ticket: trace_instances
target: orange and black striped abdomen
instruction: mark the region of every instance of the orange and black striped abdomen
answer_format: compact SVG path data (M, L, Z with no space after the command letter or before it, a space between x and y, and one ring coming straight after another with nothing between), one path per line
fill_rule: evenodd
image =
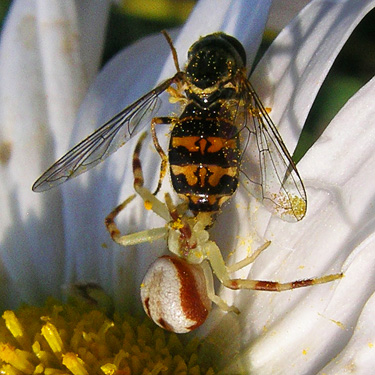
M216 111L201 110L197 113L193 105L188 105L179 120L174 126L171 134L169 150L169 160L172 183L175 190L179 195L188 199L190 209L193 213L204 212L217 212L224 201L230 198L238 187L239 159L239 138L238 131L228 118L218 115Z

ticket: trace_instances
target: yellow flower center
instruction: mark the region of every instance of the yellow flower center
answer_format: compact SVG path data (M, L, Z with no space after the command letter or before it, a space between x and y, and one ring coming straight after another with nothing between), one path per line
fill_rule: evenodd
M142 322L131 316L121 317L115 313L110 319L103 312L82 304L62 304L51 299L42 307L25 306L16 312L5 311L0 322L0 374L63 374L86 375L96 374L113 375L152 374L186 374L197 375L201 374L212 375L214 371L206 358L199 358L200 341L196 339L186 342L181 342L189 336L182 337L162 330L147 319Z

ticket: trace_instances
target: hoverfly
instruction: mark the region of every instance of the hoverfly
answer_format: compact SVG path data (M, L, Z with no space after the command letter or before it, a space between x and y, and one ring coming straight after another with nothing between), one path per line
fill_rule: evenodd
M190 47L185 71L180 69L176 51L168 34L164 32L172 52L177 73L162 83L116 115L57 161L34 183L32 190L38 192L48 190L88 170L101 162L142 130L146 125L141 119L152 116L151 131L155 147L162 159L159 182L155 195L159 189L169 163L172 186L179 196L188 202L189 209L195 215L205 211L214 218L224 202L232 196L238 187L239 179L247 185L254 196L263 202L268 209L285 220L298 221L304 217L306 210L306 196L304 186L294 163L267 111L246 76L246 53L240 42L233 37L221 32L211 34L201 38ZM178 103L181 109L180 117L155 117L161 95L166 92L170 94L170 101ZM156 133L156 127L162 124L172 125L168 154L160 146Z
M273 213L285 220L298 221L304 217L307 203L305 190L297 169L274 124L248 79L246 73L246 53L240 42L232 36L219 32L202 37L190 47L185 70L180 69L176 51L168 34L163 32L171 49L177 73L124 109L76 146L49 168L33 185L33 191L45 191L81 174L98 164L143 130L147 123L146 118L152 118L150 126L154 145L161 158L160 176L157 188L153 193L143 186L143 175L139 156L144 135L140 137L133 156L134 190L143 200L146 206L166 221L164 226L130 234L122 235L115 222L117 216L135 196L130 197L112 211L104 221L113 240L120 245L125 246L166 238L171 256L165 256L156 260L147 273L141 287L142 300L146 313L161 327L176 332L189 332L203 323L208 315L213 301L224 311L239 312L235 306L230 306L214 292L213 273L226 288L235 289L280 291L329 282L340 278L343 274L337 274L286 283L259 280L233 279L231 274L254 262L258 255L268 247L268 241L252 254L232 265L226 265L220 250L216 243L210 239L207 229L211 227L224 202L232 197L240 182ZM160 201L156 196L169 165L173 189L184 202L175 206L169 194L165 194L165 202ZM180 115L156 117L164 93L170 94L170 101L180 108ZM168 152L164 151L159 142L155 129L164 124L171 126Z

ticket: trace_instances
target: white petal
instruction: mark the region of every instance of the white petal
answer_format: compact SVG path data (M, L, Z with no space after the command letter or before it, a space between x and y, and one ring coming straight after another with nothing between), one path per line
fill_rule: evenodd
M100 67L107 28L106 29L111 2L107 0L75 0L79 24L80 40L80 52L85 74L88 84L91 84L93 80L96 76Z
M321 371L320 370L319 375L343 375L348 373L349 370L351 374L372 374L374 367L374 356L375 334L375 326L373 323L373 316L375 309L375 294L373 294L366 304L360 315L353 334L348 344L342 352ZM357 282L362 283L361 277L359 277ZM374 283L375 279L371 281Z
M357 25L363 18L375 5L374 0L340 1L315 0L309 3L293 21L278 35L252 75L251 80L266 105L272 108L271 116L274 122L280 126L280 132L291 154L297 143L301 131L316 95L341 48Z
M304 221L291 225L273 217L265 237L274 243L253 266L251 276L258 279L274 279L286 281L344 271L345 278L338 282L275 295L271 293L253 293L247 298L242 294L243 329L249 344L249 365L253 373L270 374L294 372L303 373L315 373L339 353L347 343L361 311L375 290L375 261L373 256L375 223L373 212L374 185L367 182L375 180L375 130L369 125L375 114L372 102L375 92L375 79L373 79L346 104L317 142L302 159L299 170L304 174L310 205L309 211ZM366 356L366 366L375 365L375 356ZM358 348L352 343L349 351L360 350L363 340L359 340ZM373 325L372 321L362 318L362 325ZM258 336L258 340L251 343Z
M274 0L271 7L268 21L267 22L267 29L276 31L278 32L288 25L291 20L296 16L303 7L307 5L311 0L291 0L287 1L281 0Z
M2 301L8 309L21 301L35 302L43 300L47 295L54 294L58 296L63 277L61 266L64 262L64 230L62 222L60 194L56 192L51 194L39 195L31 192L32 183L55 155L55 142L61 145L61 150L67 147L67 134L71 130L76 112L86 87L85 73L80 60L78 23L74 1L47 1L34 2L20 0L13 2L2 33L0 57L0 80L1 147L9 143L11 152L9 159L1 167L1 194L0 199L2 210L1 243L3 271L3 289L9 288Z

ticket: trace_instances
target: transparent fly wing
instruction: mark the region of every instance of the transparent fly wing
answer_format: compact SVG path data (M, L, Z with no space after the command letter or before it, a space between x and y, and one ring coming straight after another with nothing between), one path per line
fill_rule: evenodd
M123 110L85 139L78 144L49 168L33 185L32 190L38 192L48 190L68 180L81 174L94 167L116 151L143 128L155 115L159 107L159 97L171 84L176 83L180 80L180 73L179 73L161 84L128 107Z
M294 163L276 128L256 93L245 76L240 84L243 88L240 102L243 106L236 120L241 130L243 149L241 165L241 181L251 194L261 201L269 211L287 221L299 221L305 216L307 205L306 193L301 179Z

